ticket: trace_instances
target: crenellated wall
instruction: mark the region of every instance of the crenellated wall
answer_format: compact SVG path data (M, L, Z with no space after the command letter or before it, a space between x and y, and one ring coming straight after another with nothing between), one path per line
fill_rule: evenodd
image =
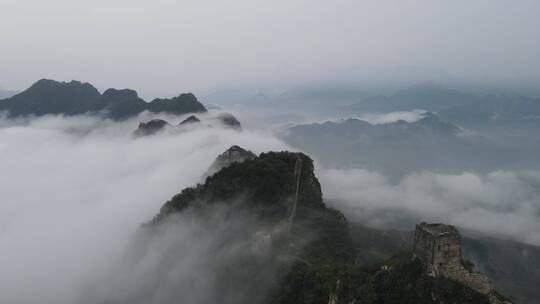
M483 294L487 295L491 293L493 289L492 284L488 277L482 274L478 273L473 273L467 270L462 266L458 267L445 269L441 274L443 276L462 283Z

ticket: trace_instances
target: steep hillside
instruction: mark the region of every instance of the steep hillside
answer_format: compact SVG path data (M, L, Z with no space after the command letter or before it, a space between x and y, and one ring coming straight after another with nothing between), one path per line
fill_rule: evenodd
M425 265L408 253L402 253L383 263L372 267L362 266L355 262L357 253L347 221L341 213L327 207L324 203L319 183L314 174L312 161L306 154L286 152L268 152L255 157L242 158L241 162L234 161L206 179L204 183L184 190L165 203L154 219L144 226L144 236L140 238L139 248L151 248L144 244L153 243L165 244L158 237L164 230L173 234L177 226L169 225L195 218L207 223L199 233L201 239L207 231L220 235L218 239L204 245L200 259L210 259L211 272L206 274L213 285L212 291L221 303L440 303L488 303L488 298L469 288L454 281L428 276ZM154 279L142 288L137 288L137 296L110 301L116 303L154 302L155 297L187 303L192 303L185 293L172 293L170 299L159 293L161 281ZM173 270L184 257L176 255L176 249L181 251L182 243L160 248L160 254L167 257L166 267L160 267L160 278L170 278ZM215 252L226 260L215 261ZM196 288L191 288L193 294L199 294ZM200 274L193 273L194 278Z

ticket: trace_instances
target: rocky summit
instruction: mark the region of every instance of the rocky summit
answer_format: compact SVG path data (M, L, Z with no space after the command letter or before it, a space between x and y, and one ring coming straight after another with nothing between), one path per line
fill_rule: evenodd
M237 162L239 163L258 157L252 152L244 149L236 145L234 145L218 156L214 162L213 162L208 170L204 176L209 176L232 164Z

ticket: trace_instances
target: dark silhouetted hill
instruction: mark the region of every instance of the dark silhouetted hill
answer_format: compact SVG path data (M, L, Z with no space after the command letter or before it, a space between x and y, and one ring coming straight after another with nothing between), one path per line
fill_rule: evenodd
M177 125L173 125L162 119L155 119L145 122L141 122L135 131L135 135L139 136L152 135L167 127L174 127L174 130L180 131L184 130L188 130L195 126L200 126L202 122L207 122L202 126L209 127L216 127L241 131L241 123L232 114L226 113L222 113L214 117L210 116L199 118L195 115L191 115L183 120Z
M125 119L136 115L144 111L157 112L163 112L180 115L181 114L206 112L206 108L190 92L170 99L156 99L148 103L138 97L135 91L127 89L120 90L114 89L108 89L102 94L90 84L77 81L61 82L46 79L42 79L26 90L9 98L0 101L0 111L7 111L10 117L27 116L31 115L40 116L50 114L63 115L98 114L116 120Z

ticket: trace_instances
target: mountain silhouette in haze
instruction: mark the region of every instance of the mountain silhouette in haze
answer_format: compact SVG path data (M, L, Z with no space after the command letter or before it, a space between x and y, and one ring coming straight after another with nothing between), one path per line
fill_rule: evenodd
M538 126L540 123L540 99L536 98L516 97L486 95L473 103L458 105L441 110L439 114L446 119L458 122L465 125L475 127L481 125L526 126Z
M484 146L471 143L472 137L462 135L464 130L450 122L443 120L436 114L428 112L423 114L419 120L412 122L400 120L394 122L379 124L373 124L360 119L352 118L336 121L297 125L284 130L279 136L289 144L313 155L326 165L341 167L360 167L392 174L403 174L418 168L436 170L451 170L469 159L474 164L478 163L477 158L482 159ZM480 164L490 160L485 158ZM474 141L481 142L475 136Z
M157 99L147 102L140 98L134 90L124 89L108 89L102 94L91 84L78 81L62 82L46 79L42 79L35 83L28 89L9 98L0 101L0 111L7 111L9 117L30 116L30 115L39 116L50 114L63 115L95 114L116 120L126 119L145 111L157 113L162 112L178 115L190 113L198 113L207 112L206 108L201 104L193 94L187 93L168 99Z
M418 84L399 90L393 94L388 96L384 95L377 95L365 98L359 102L343 107L344 110L351 111L405 111L418 109L422 109L432 111L436 111L453 106L467 104L476 101L476 96L461 92L457 90L447 88L439 84L432 82L427 82Z
M152 119L148 121L140 123L134 133L137 136L146 136L155 134L167 128L170 128L176 131L188 130L192 127L201 125L212 128L213 127L217 127L239 131L242 131L241 124L236 117L229 113L221 113L216 116L205 116L200 118L194 115L191 115L176 125L174 125L162 119Z
M466 128L462 128L432 112L425 112L418 121L408 122L403 120L379 124L372 124L366 121L354 118L336 121L297 125L284 130L278 135L289 144L309 153L328 166L352 168L366 168L398 176L417 170L426 170L438 172L452 173L473 169L488 173L492 168L517 169L537 168L536 154L537 146L533 141L514 141L521 144L513 144L508 140L503 140L498 137L485 135Z
M493 95L489 94L481 96L448 88L436 83L430 82L407 87L388 96L384 95L377 95L365 98L358 102L342 107L346 111L408 111L418 109L433 111L443 118L461 124L474 127L484 125L507 125L526 124L538 126L540 119L540 99L518 96Z

